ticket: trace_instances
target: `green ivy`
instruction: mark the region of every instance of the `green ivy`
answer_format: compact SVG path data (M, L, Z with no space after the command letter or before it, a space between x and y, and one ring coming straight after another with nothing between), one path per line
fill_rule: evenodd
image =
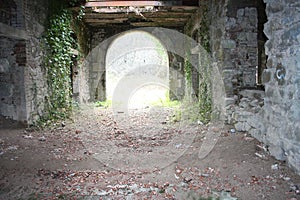
M188 57L187 55L184 61L184 70L186 79L188 84L191 84L192 68L193 67L190 61L189 55Z
M207 123L211 120L212 106L212 101L211 80L211 76L210 69L211 63L209 63L209 59L207 59L203 57L202 60L201 66L202 70L200 70L202 74L201 75L202 80L201 81L199 87L199 98L198 100L200 112L200 119L203 123ZM210 44L209 22L208 19L208 10L206 6L204 9L203 7L203 12L201 21L200 25L200 29L198 33L199 35L199 41L201 45L205 50L207 53L211 53Z
M204 7L203 14L200 25L199 36L199 41L202 47L209 53L211 52L210 45L210 40L209 27L209 23L207 15L208 15L208 9Z
M76 43L73 37L74 33L71 27L72 19L72 14L70 11L63 9L51 18L50 23L45 39L46 49L47 53L45 57L45 63L47 70L47 77L49 92L50 94L48 102L49 118L52 119L59 119L66 118L69 114L72 107L71 90L71 79L72 55L71 50L72 48L76 49Z
M212 107L212 101L210 87L209 89L210 85L206 82L205 81L200 84L199 98L198 102L199 112L199 118L204 124L208 123L211 119Z
M191 18L186 25L184 30L186 34L195 39L197 39L200 44L206 52L201 54L201 60L199 60L199 91L198 98L196 102L188 96L185 103L188 108L184 111L187 113L189 119L193 121L198 120L205 124L211 120L212 106L211 76L209 58L206 58L207 54L211 52L210 47L210 35L209 30L208 11L207 7L203 7L196 15ZM184 66L185 76L189 89L192 85L192 65L190 61L191 59L191 52L186 52ZM195 29L195 22L200 23L199 30ZM199 17L202 21L198 22ZM192 34L197 34L195 36Z

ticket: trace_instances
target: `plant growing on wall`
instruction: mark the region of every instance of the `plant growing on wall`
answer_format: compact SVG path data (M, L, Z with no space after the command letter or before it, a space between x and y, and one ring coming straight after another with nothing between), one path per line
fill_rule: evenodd
M212 102L210 86L209 81L204 79L200 84L199 89L199 97L198 101L199 113L199 118L202 122L206 124L207 123L211 120L212 106Z
M199 36L199 41L202 47L209 53L211 52L210 46L210 42L209 27L209 23L207 15L208 15L208 9L206 8L203 9L203 14L200 25Z
M46 48L47 54L45 58L45 63L47 70L48 79L49 95L48 103L49 117L52 119L59 119L67 117L71 108L71 81L70 77L72 61L72 56L71 49L76 48L75 41L73 37L74 32L71 28L72 14L69 10L63 10L51 18L49 27L45 38Z
M208 11L207 7L204 7L202 12L203 12L201 21L200 25L200 29L198 33L199 42L206 52L206 54L202 54L204 57L201 58L200 66L201 72L200 76L199 93L199 98L198 98L200 113L200 118L204 123L208 123L211 119L212 107L212 101L211 80L211 75L210 70L211 66L210 59L205 57L205 56L209 56L210 51L211 53L210 46L209 21L207 15L208 15Z
M191 120L199 120L204 123L208 123L211 119L212 107L212 93L211 88L210 59L205 56L209 56L210 50L209 24L207 17L208 12L207 8L203 8L203 10L195 15L187 24L185 28L185 33L191 37L195 40L200 43L201 46L200 51L206 51L199 54L198 67L199 83L198 87L199 91L197 102L192 101L192 105L187 105L191 107L191 109L187 111ZM192 68L191 59L191 53L187 51L185 58L185 64L184 64L186 83L187 81L189 91L186 92L189 93L192 89ZM188 94L187 97L190 98L191 94ZM200 17L201 21L198 20Z
M184 60L184 71L186 79L188 84L191 85L192 69L193 66L192 65L190 61L190 53L186 53L186 56Z

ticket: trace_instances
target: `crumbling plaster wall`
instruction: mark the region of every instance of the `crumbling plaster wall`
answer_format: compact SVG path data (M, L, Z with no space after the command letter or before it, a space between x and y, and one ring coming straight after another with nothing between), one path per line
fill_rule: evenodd
M21 33L19 37L9 37L3 33L0 39L0 115L4 116L20 121L26 121L25 97L24 84L24 67L26 63L26 51L25 47L26 45L25 41L26 35L21 35ZM12 27L18 29L24 29L24 19L22 16L23 5L21 1L7 1L0 5L1 10L0 17L1 29L8 27ZM10 32L8 31L0 30L3 32Z
M29 124L30 124L36 121L41 117L46 114L46 104L48 93L47 87L47 83L46 70L43 64L43 54L42 35L45 30L45 25L48 15L48 0L24 0L25 5L24 6L25 29L28 34L29 38L26 42L26 65L24 71L24 82L25 88L26 108L27 114L26 118Z
M45 107L45 98L47 95L47 87L45 71L42 65L42 53L41 36L44 30L44 26L43 25L47 16L47 6L48 1L44 0L26 1L28 0L14 0L1 5L1 12L7 13L1 17L0 20L3 35L0 39L1 52L0 53L0 78L1 76L0 85L1 95L0 104L0 115L8 117L26 124L30 124L39 119L44 113Z
M25 99L24 76L24 59L20 58L20 54L25 54L24 46L26 42L4 37L1 37L0 40L0 98L0 115L4 116L20 121L26 121ZM18 56L14 55L18 53Z

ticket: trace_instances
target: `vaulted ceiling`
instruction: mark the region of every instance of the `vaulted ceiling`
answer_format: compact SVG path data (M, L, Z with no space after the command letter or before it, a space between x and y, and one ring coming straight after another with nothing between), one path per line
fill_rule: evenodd
M137 27L147 27L151 26L168 27L183 27L191 16L199 8L198 4L198 0L168 0L158 1L152 0L148 1L138 0L91 0L85 4L85 14L84 18L85 22L92 26L96 27L116 25L127 25Z

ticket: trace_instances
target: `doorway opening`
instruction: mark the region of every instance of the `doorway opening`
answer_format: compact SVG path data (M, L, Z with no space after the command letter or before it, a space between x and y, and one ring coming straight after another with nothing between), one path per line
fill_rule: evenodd
M109 47L106 56L106 99L114 104L119 106L124 109L131 108L140 108L150 106L155 102L163 101L168 97L169 89L169 60L167 51L157 38L147 32L134 30L135 31L129 31L116 38Z
M267 56L265 52L265 43L266 43L268 38L266 36L264 33L264 24L268 21L266 13L266 4L262 1L264 0L259 0L258 3L258 64L256 72L256 83L258 88L263 89L262 76L263 72L266 68L267 58Z

